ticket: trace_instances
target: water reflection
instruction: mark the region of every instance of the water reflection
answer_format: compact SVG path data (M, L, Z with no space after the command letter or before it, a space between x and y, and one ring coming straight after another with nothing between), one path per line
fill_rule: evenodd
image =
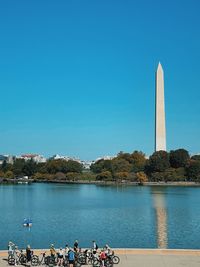
M163 190L153 189L152 187L152 193L154 204L155 211L156 215L157 233L157 247L161 249L163 249L167 248L168 244L167 227L167 213L166 209L165 196L164 192L161 191Z

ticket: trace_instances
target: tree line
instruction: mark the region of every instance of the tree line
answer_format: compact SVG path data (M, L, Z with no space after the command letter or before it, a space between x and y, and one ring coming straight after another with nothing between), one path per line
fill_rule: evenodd
M62 159L55 160L51 159L49 160L45 163L37 163L33 160L31 159L26 161L23 159L15 159L13 163L14 164L9 164L4 161L0 168L0 177L9 178L16 178L26 176L37 180L66 180L66 179L70 180L82 173L83 167L79 162L71 160L67 161Z
M72 160L66 161L62 159L55 160L51 159L44 163L36 163L32 160L15 159L13 164L9 164L4 161L0 168L0 177L10 179L26 175L36 180L87 180L110 181L115 181L119 182L126 181L137 182L141 184L145 182L168 182L189 181L200 182L200 155L195 155L191 157L186 149L177 149L169 152L163 151L154 152L149 158L146 158L144 153L140 151L135 151L132 153L127 153L121 152L114 158L110 160L105 159L101 159L91 165L90 171L86 171L80 163Z
M98 180L129 180L135 182L143 183L148 181L153 182L157 182L161 181L165 182L186 181L191 181L200 182L200 155L190 156L187 150L183 149L177 149L169 152L163 151L154 152L147 160L144 153L139 151L135 151L132 153L126 153L120 152L117 157L111 160L104 160L102 159L98 161L91 166L91 170L97 175L96 178Z

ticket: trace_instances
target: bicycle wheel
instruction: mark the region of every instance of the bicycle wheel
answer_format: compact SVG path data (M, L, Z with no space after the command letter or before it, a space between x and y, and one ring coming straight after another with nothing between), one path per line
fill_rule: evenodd
M94 259L93 262L93 267L100 267L101 265L100 261L98 259Z
M19 258L19 262L21 265L26 264L26 256L23 254L21 254Z
M68 265L68 259L66 258L64 258L63 262L63 266L66 267L68 267L69 263Z
M81 267L82 263L81 265L78 261L75 261L74 264L75 267Z
M106 259L105 260L105 266L108 267L112 267L113 266L113 262L112 259L108 258Z
M93 265L93 258L92 257L88 257L87 261L88 265Z
M46 256L44 259L45 266L46 264L48 266L49 265L50 257L51 256Z
M8 264L11 265L15 265L15 259L13 255L9 255L8 258Z
M37 255L33 255L31 259L31 264L32 266L36 266L39 265L39 257Z
M113 264L119 264L120 260L121 259L117 256L113 256L112 258Z
M51 267L56 265L56 261L55 257L50 257L49 260L49 264L47 265L51 266Z
M77 260L77 262L81 264L81 265L85 265L86 263L86 256L83 254L79 254Z

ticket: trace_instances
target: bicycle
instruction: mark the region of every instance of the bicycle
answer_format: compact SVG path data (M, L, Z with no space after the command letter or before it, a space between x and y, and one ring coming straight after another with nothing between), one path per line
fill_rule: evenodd
M12 254L11 252L9 256L8 257L8 263L9 265L13 265L26 264L26 256L23 252L23 250L20 251L20 252L15 249L14 249Z
M46 252L42 253L41 252L42 257L40 260L39 256L35 255L32 256L31 260L31 264L32 266L47 265L47 259L45 258L48 258L44 255L46 255Z
M108 258L112 260L113 264L119 264L120 260L120 258L118 256L114 255L114 251L111 255L107 255Z
M102 260L97 258L98 259L95 259L93 263L93 267L103 267L101 266L108 267L113 267L113 261L111 259L107 258L104 260L104 265Z

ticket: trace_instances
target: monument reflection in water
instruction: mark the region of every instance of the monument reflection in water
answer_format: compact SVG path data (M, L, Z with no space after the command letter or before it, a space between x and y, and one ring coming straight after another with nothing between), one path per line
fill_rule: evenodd
M161 249L163 249L167 248L168 244L167 227L167 212L166 208L165 195L163 191L155 188L152 188L152 193L155 211L156 216L157 232L157 247Z

